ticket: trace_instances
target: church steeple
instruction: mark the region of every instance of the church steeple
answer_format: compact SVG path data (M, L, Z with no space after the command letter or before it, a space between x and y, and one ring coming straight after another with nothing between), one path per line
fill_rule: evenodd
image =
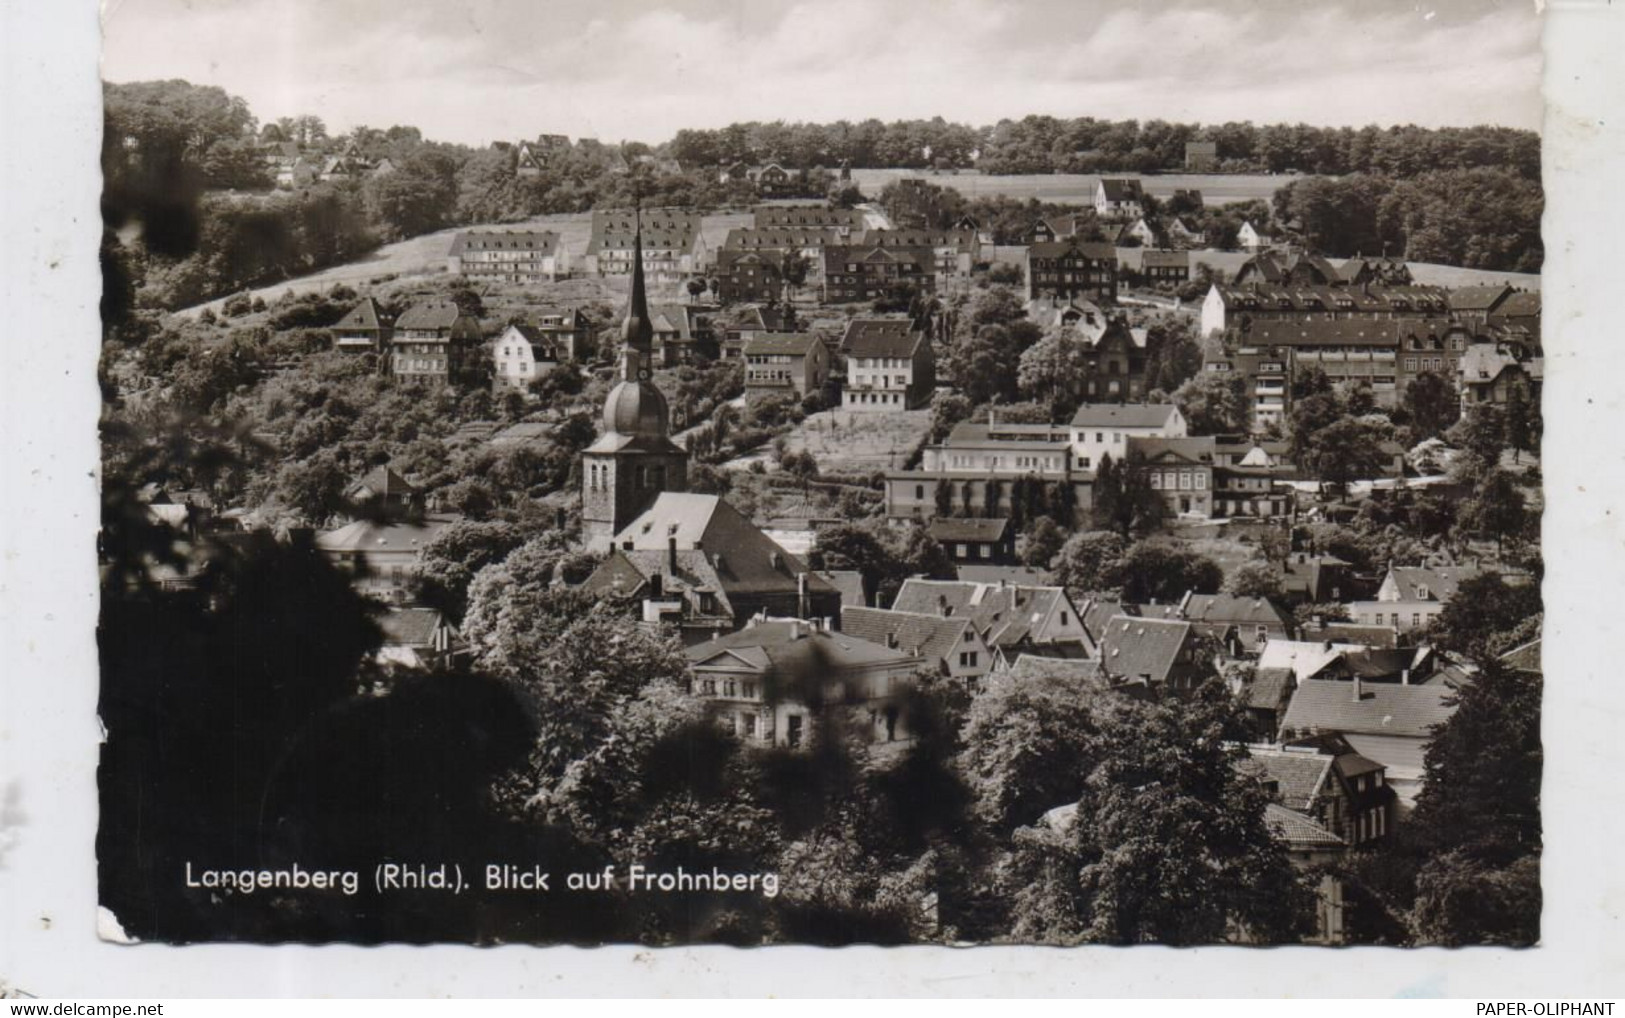
M627 315L622 324L622 380L636 381L640 378L639 371L647 367L652 356L653 330L647 303L646 290L641 253L641 208L635 211L636 223L632 256L632 275L631 292Z

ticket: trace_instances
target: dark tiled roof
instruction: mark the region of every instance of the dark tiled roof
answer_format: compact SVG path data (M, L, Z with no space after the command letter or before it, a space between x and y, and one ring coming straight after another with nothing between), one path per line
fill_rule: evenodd
M929 614L860 607L843 607L841 617L843 631L884 646L890 646L890 638L895 637L895 645L898 649L918 654L933 661L945 660L963 644L966 627L972 625L972 620L964 617L948 618Z
M780 333L778 334L756 334L745 344L744 351L745 356L758 355L786 354L804 357L816 345L821 345L821 340L807 333Z
M994 647L1014 645L1028 638L1033 625L1047 617L1066 595L1060 587L979 584L911 578L904 582L892 606L894 610L911 611L948 617L971 617L987 643Z
M1279 803L1291 810L1302 811L1310 809L1332 775L1334 756L1318 752L1248 746L1248 756L1237 762L1237 769L1245 774L1274 782Z
M856 340L882 336L897 338L904 338L917 331L914 320L906 318L853 318L847 324L841 340L841 349L845 352Z
M1110 674L1127 678L1145 677L1154 686L1167 681L1192 633L1192 624L1183 621L1146 619L1120 615L1109 619L1100 640L1100 658L1103 668Z
M1086 242L1071 239L1044 242L1036 242L1028 246L1029 258L1054 259L1075 251L1087 258L1099 261L1111 261L1115 266L1116 256L1115 248L1108 242Z
M854 570L818 570L813 573L841 593L843 607L863 607L866 603L861 572Z
M1459 287L1449 291L1449 302L1452 310L1463 311L1482 311L1487 312L1494 309L1514 292L1508 284Z
M1246 702L1248 707L1261 710L1278 711L1286 704L1293 688L1294 680L1291 668L1256 668L1254 674L1246 690Z
M685 653L691 663L700 665L724 652L756 665L761 671L776 670L791 674L798 674L924 664L919 657L847 634L821 630L806 622L771 620L754 623L746 628L688 648Z
M432 518L421 522L379 523L365 520L352 522L336 530L317 536L317 547L324 551L373 553L422 551L453 520L444 518Z
M1127 440L1127 452L1129 457L1146 461L1167 461L1171 459L1203 464L1213 464L1215 441L1212 436L1177 438L1162 438L1130 436Z
M723 250L788 250L842 243L841 235L833 228L756 227L752 228L736 228L728 232L723 245Z
M462 315L462 311L456 304L447 302L434 302L414 305L401 315L396 324L397 330L431 330L452 328Z
M1010 530L1010 520L1003 518L961 518L939 517L934 519L928 528L929 535L939 542L998 542L1004 540Z
M351 329L378 330L387 319L381 312L381 308L375 299L367 297L339 321L333 328L338 329Z
M1453 694L1449 688L1441 685L1411 685L1358 683L1360 698L1355 700L1356 683L1347 681L1309 680L1300 684L1294 694L1282 723L1284 729L1333 731L1348 734L1383 735L1424 739L1430 738L1434 727L1446 721L1455 708L1444 701Z
M1345 841L1314 820L1300 813L1270 802L1266 805L1265 820L1273 835L1290 849L1332 849L1344 847Z
M1171 404L1084 404L1077 409L1070 423L1075 427L1124 427L1145 428L1166 426L1178 408Z
M440 610L427 608L406 608L389 611L377 619L384 635L384 646L423 647L432 645L436 631L442 626L443 619Z
M351 495L366 488L376 495L401 494L416 494L418 489L402 476L387 465L380 465L352 484L348 490Z
M955 566L956 578L963 582L996 584L1002 581L1008 584L1017 584L1033 586L1051 586L1049 574L1045 571L1031 566L974 564L966 563Z
M843 350L850 358L871 358L875 357L912 358L926 339L923 332L911 332L904 334L888 331L864 331L853 337L849 333L850 341L843 337Z
M529 250L543 255L556 251L559 238L557 234L550 231L503 231L499 230L485 231L474 230L459 233L454 240L449 255L458 255L470 250Z
M1461 582L1479 575L1479 569L1472 567L1392 567L1391 572L1404 600L1423 599L1443 602L1449 600L1455 593ZM1425 589L1427 593L1424 599L1421 592Z
M1142 200L1143 190L1139 180L1130 178L1102 178L1099 183L1107 201L1117 202Z

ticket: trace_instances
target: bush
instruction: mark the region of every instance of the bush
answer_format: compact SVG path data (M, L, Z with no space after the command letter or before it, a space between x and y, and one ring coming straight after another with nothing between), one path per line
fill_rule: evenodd
M228 298L222 303L221 312L225 317L231 318L240 317L249 313L253 309L251 300L247 293L239 293ZM263 309L263 301L260 305Z

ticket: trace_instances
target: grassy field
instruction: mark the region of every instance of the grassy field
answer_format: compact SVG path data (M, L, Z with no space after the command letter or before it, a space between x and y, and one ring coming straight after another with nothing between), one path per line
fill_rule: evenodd
M930 430L930 409L908 411L883 413L831 410L811 415L787 434L787 452L812 452L822 473L868 472L901 468ZM774 469L772 447L765 447L749 455L729 462L729 469L747 469L752 460L762 460L770 469Z
M1091 174L984 175L972 172L934 174L928 171L893 169L851 170L853 181L869 196L876 196L887 183L907 177L922 177L935 184L957 190L969 197L1004 195L1024 200L1031 198L1058 204L1090 204L1100 175ZM1296 178L1285 175L1194 174L1140 176L1145 191L1156 197L1165 197L1180 189L1202 190L1205 205L1218 205L1247 200L1272 197L1275 191Z

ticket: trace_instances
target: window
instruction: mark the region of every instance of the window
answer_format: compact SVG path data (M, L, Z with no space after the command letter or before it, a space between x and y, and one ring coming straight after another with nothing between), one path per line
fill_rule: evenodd
M787 718L787 743L792 749L800 746L802 738L803 717L799 715L792 715Z
M916 500L923 500L925 496L924 491L924 485L916 485L915 490L915 496Z
M742 684L742 696L747 699L755 699L757 695L757 690L756 683L752 681L744 681Z

